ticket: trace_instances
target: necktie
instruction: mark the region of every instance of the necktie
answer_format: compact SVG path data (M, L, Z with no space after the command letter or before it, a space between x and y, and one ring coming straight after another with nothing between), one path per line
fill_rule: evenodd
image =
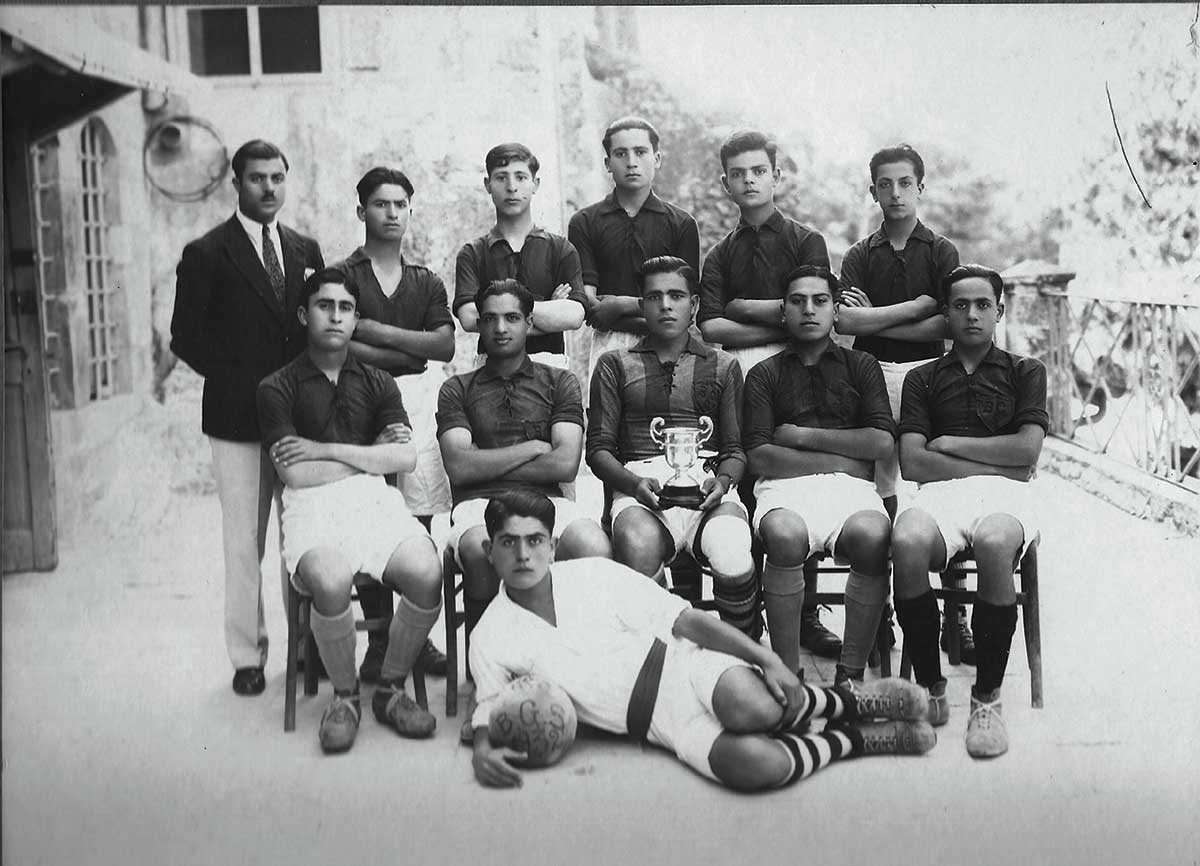
M268 226L264 225L262 238L263 262L268 278L277 300L282 307L284 303L284 292L285 282L283 270L270 235Z

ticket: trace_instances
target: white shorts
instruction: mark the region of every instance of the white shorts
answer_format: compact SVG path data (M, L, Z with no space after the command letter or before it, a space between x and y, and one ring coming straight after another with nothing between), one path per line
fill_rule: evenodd
M648 735L649 742L673 751L681 761L708 778L718 781L710 766L709 755L716 740L724 730L713 709L713 695L721 675L734 666L754 669L741 659L724 653L702 648L689 640L673 639L668 644L658 693Z
M909 362L896 362L880 361L893 419L899 422L904 379L908 372L918 366L928 363L928 359ZM875 486L881 498L896 495L901 484L908 488L912 488L912 482L903 482L900 476L898 439L893 445L891 455L875 462Z
M1034 482L1021 482L999 476L975 476L967 478L927 483L920 486L910 508L922 510L932 517L943 537L949 560L972 544L975 531L983 519L994 514L1011 514L1021 525L1025 535L1018 558L1023 555L1030 543L1039 537L1039 525L1036 508L1039 486Z
M447 538L447 546L455 551L455 559L461 569L462 563L458 553L458 545L462 535L472 528L484 525L484 516L489 498L473 498L461 502L453 508L450 517L450 526ZM574 522L584 517L576 503L568 499L560 497L550 497L555 507L555 522L552 537L556 540L560 539L566 528Z
M296 569L300 560L308 551L318 548L333 548L347 559L354 573L364 573L380 580L390 558L399 545L415 537L429 537L423 527L410 513L399 491L387 485L380 475L357 474L331 483L309 488L285 488L282 495L282 529L284 562L294 582Z
M646 510L655 515L670 534L675 546L675 555L684 550L692 551L695 538L700 525L710 512L678 507L658 511ZM625 468L636 475L655 478L663 484L674 475L674 471L666 462L665 456L627 463ZM619 514L629 507L644 507L633 497L623 494L616 494L611 509L611 518L614 525ZM720 504L730 503L736 505L745 517L746 510L737 493L735 485L723 498Z
M830 473L784 479L761 479L755 484L756 508L752 526L757 534L763 517L771 510L781 508L794 512L802 519L807 528L811 553L833 553L845 522L853 515L861 511L872 511L887 515L873 483L842 473Z
M431 365L424 373L396 377L395 381L401 393L404 406L409 416L413 432L413 442L417 451L417 464L413 471L399 475L398 485L412 514L424 516L448 512L452 506L451 489L444 469L436 432L436 412L439 390L445 379L441 363Z
M588 393L588 386L594 374L595 368L599 357L608 351L630 348L643 339L642 335L620 331L593 330L591 347L589 353L587 373L588 382L583 385L585 400Z
M731 347L723 347L724 351L731 355L738 361L744 377L756 364L779 353L786 348L786 343L780 342L758 346L729 348Z

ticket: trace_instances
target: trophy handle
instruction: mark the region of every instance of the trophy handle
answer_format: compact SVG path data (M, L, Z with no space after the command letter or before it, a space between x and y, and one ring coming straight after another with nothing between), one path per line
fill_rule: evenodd
M665 421L663 417L654 417L649 426L649 430L652 441L660 448L665 447L663 432L665 425Z
M698 420L700 432L697 442L697 446L702 445L708 441L713 432L714 426L710 416L701 416Z

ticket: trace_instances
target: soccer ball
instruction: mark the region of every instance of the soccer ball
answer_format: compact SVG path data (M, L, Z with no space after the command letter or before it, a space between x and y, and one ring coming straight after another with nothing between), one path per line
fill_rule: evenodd
M577 716L571 699L562 688L546 680L529 675L514 680L503 688L489 718L489 739L494 746L511 748L528 754L527 767L549 767L561 759L575 740L577 725Z

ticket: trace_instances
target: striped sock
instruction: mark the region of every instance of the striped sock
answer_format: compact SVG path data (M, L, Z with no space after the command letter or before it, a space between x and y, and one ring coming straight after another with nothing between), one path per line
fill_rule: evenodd
M761 619L758 614L758 584L756 572L753 568L743 574L732 576L714 574L713 583L714 602L721 619L754 639L761 637Z
M851 721L857 719L857 704L852 692L841 686L830 687L812 686L805 684L801 686L806 700L803 708L793 723L786 729L793 733L805 730L813 718Z
M856 747L844 729L832 729L815 734L773 733L768 735L782 748L790 763L790 770L777 787L783 787L804 779L836 760L853 756Z

